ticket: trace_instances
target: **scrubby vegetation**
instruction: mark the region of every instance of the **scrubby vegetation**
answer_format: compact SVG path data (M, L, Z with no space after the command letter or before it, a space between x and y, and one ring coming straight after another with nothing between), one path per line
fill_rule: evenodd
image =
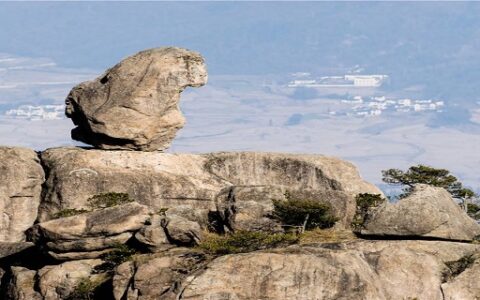
M287 201L275 200L273 201L274 209L274 217L280 220L284 225L295 226L302 226L302 231L318 228L328 228L333 226L338 219L331 213L331 206L327 203L314 200L297 200L287 197Z
M467 214L471 217L477 220L480 220L480 206L476 204L472 203L468 203L467 206Z
M134 201L128 194L124 193L108 192L110 193L106 193L98 194L93 196L87 200L89 205L92 209L98 209L111 207L115 206L129 203Z
M218 255L250 252L258 250L280 247L290 245L298 242L299 238L296 234L292 234L276 233L276 234L261 232L237 231L237 232L221 235L211 233L207 234L204 240L200 243L199 247L208 253Z
M65 300L91 300L95 298L95 293L100 286L105 282L107 278L103 277L98 277L94 279L88 278L90 277L85 277L80 280L74 290Z
M81 209L69 208L61 210L54 214L53 217L54 219L74 216L85 213L93 211L93 210L106 208L133 202L134 200L130 198L128 194L124 193L109 192L95 195L89 198L87 201L90 208L89 210L85 209ZM166 211L166 209L163 210Z
M472 266L475 261L475 257L474 256L470 254L462 257L458 260L444 263L446 266L442 274L442 282L446 282L461 274L463 272L468 268Z
M69 217L89 212L89 210L81 209L63 209L54 214L53 217L54 219L61 218Z
M378 207L386 201L380 194L361 193L357 195L355 199L356 201L356 213L352 222L352 226L354 230L360 230L365 222L366 222L372 209Z

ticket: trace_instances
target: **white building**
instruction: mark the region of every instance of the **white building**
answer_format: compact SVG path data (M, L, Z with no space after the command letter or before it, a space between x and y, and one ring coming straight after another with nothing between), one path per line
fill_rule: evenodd
M353 85L359 87L379 87L388 76L386 75L346 75L345 74L344 79L348 81L353 81Z
M400 99L399 101L398 99L398 104L405 106L411 106L412 104L412 100L410 99Z

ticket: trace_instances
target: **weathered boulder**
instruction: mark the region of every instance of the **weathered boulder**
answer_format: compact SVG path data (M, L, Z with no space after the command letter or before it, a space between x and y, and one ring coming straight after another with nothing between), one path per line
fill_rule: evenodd
M285 193L285 189L279 186L233 186L223 190L216 198L216 207L223 224L225 223L226 231L236 231L240 230L247 231L257 231L280 232L283 230L280 223L273 218L274 200L286 200Z
M165 250L173 247L168 238L163 227L164 217L156 214L151 217L150 222L143 227L135 234L135 238L138 242L144 246L151 252L157 252Z
M141 228L149 218L149 210L146 206L134 202L125 204L68 217L56 219L36 224L31 231L33 241L43 239L54 242L69 241L93 237L107 237L129 232L135 231Z
M113 284L114 296L116 300L126 299L129 300L152 300L159 299L170 300L179 299L177 295L181 292L182 286L182 280L188 275L202 268L208 260L204 254L190 249L182 248L175 248L162 253L141 256L132 261L125 262L117 267L113 279Z
M165 234L169 241L177 245L184 246L191 246L198 245L202 237L202 229L198 223L194 221L191 221L181 216L174 214L168 212L167 210L166 215L161 224L165 231Z
M40 202L42 187L44 180L44 172L39 162L38 156L33 150L15 147L0 147L0 218L0 242L20 242L25 240L24 231L32 226L37 217L37 213Z
M40 293L35 290L35 282L36 271L21 267L11 267L11 276L7 291L7 298L13 300L42 300Z
M28 231L29 238L37 244L44 246L54 258L61 260L95 258L106 252L101 251L127 242L132 237L133 233L141 229L150 218L150 210L146 206L133 202L127 204L119 205L69 217L55 219L37 224Z
M426 185L418 185L414 189L411 195L394 203L386 203L382 206L376 209L373 214L369 215L360 232L364 235L385 236L399 236L436 238L454 240L470 241L480 234L480 226L462 210L447 191L443 189Z
M50 219L57 211L68 208L88 208L87 199L97 194L108 192L118 192L127 193L138 202L149 206L156 210L177 208L181 207L186 213L180 215L199 224L203 228L207 226L212 213L217 211L215 199L226 188L233 186L271 186L263 194L271 193L270 199L278 197L278 191L288 191L292 196L316 199L330 203L336 216L340 218L339 222L345 226L349 226L355 212L355 196L359 193L382 193L378 188L362 180L356 168L351 164L339 159L318 155L243 152L233 153L214 153L201 155L157 153L149 152L88 150L76 148L55 148L43 152L41 156L48 173L46 184L46 194L39 211L39 220L44 221Z
M167 47L142 51L125 59L107 71L95 80L82 83L72 89L66 100L66 114L77 127L72 130L72 138L103 149L124 149L148 151L163 150L169 147L178 130L183 127L185 120L179 109L178 104L181 92L187 87L198 87L204 85L207 80L207 73L203 58L198 53L181 48Z
M480 246L462 243L431 241L360 241L355 242L298 246L292 246L282 249L224 256L214 260L201 272L190 274L182 283L182 299L272 299L281 300L335 299L442 299L442 273L445 267L445 262L457 259L480 251ZM476 291L479 285L471 280L475 286L471 291ZM476 299L475 298L449 298L447 299Z
M92 274L95 267L100 265L103 262L97 258L92 260L82 260L65 262L59 265L50 266L46 266L38 271L38 289L44 300L60 300L65 299L75 291L75 289L81 281L89 278Z

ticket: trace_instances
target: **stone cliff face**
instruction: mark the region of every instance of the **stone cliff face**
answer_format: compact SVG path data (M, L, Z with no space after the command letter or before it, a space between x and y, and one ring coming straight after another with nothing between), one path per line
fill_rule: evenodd
M178 109L179 94L187 87L204 85L207 77L203 58L197 53L185 49L169 47L143 51L124 60L95 80L79 84L68 94L66 113L77 127L72 130L72 138L91 144L98 149L54 148L39 153L23 148L0 147L0 299L25 300L109 299L122 300L184 299L233 300L270 299L274 300L365 299L480 299L480 245L473 242L480 234L480 227L462 211L446 190L419 185L410 196L395 204L385 203L366 212L359 223L356 195L366 193L383 196L378 188L364 181L352 164L336 158L319 155L247 152L225 152L201 154L172 154L153 151L166 149L185 120ZM294 217L307 208L308 212L301 220L303 226L286 222L278 213L279 207L290 207L283 217ZM307 230L307 221L315 222L316 226L334 228ZM354 220L356 235L351 231Z
M44 180L44 173L36 153L33 150L15 147L0 147L0 237L0 241L5 242L20 242L25 240L24 231L30 227L36 219L41 196L42 184Z
M360 192L382 194L379 189L361 179L357 170L352 164L335 158L318 155L302 155L275 153L240 152L236 153L213 153L200 155L90 150L75 148L54 148L41 153L41 157L48 173L46 183L45 198L40 207L39 220L47 220L59 210L71 208L86 208L88 198L96 194L112 191L128 193L140 203L159 209L163 207L186 206L199 212L203 211L206 219L208 212L216 210L216 202L220 201L224 192L235 187L252 187L250 194L258 193L261 187L263 197L281 190L280 198L287 189L294 197L310 197L329 202L344 225L349 225L355 212L354 196Z
M362 193L381 193L378 189L362 180L354 166L339 159L317 155L243 152L235 153L213 153L200 155L113 151L73 148L53 148L38 155L27 149L0 147L1 161L8 162L2 169L8 193L3 193L2 204L23 199L23 204L15 209L4 209L3 214L11 223L2 223L3 236L0 242L0 266L3 276L1 292L5 299L87 299L77 293L84 282L108 282L94 299L382 299L476 299L480 294L480 287L475 279L480 271L476 257L480 254L479 245L449 241L416 241L412 239L425 237L465 241L480 233L478 226L459 210L450 196L440 189L420 187L409 198L377 209L364 225L363 234L372 236L368 240L358 239L347 241L302 243L288 247L222 256L208 254L195 246L202 242L213 221L224 230L273 231L284 230L272 217L273 200L282 200L287 190L291 197L300 197L329 202L338 220L336 228L348 229L355 210L355 195ZM88 200L92 196L113 191L127 193L137 201L91 211ZM137 248L134 258L105 271L109 253L114 253L120 245ZM446 279L446 269L466 257L473 260L461 273ZM407 235L409 240L382 240L381 236ZM58 218L59 212L72 209L82 213ZM445 219L438 224L436 214Z

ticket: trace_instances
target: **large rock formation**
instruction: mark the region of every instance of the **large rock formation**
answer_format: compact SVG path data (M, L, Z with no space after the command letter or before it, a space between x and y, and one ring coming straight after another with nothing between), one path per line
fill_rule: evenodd
M195 216L186 217L205 226L208 221L209 213L216 211L217 207L224 197L225 189L235 186L244 186L235 190L246 190L246 186L256 186L252 190L262 190L262 195L269 199L280 196L287 191L293 198L307 198L330 203L335 214L344 226L349 226L355 212L355 195L359 193L382 193L379 189L361 179L356 168L352 164L335 158L318 155L302 155L275 153L240 152L236 153L215 153L202 155L90 150L75 148L55 148L43 152L41 156L48 173L45 198L40 207L39 219L43 221L51 218L57 211L68 208L87 208L87 199L93 195L108 192L120 192L127 193L140 203L158 209L186 206L191 208L190 213L195 210ZM237 197L239 201L250 201L248 197ZM262 205L271 207L271 202ZM268 209L263 211L268 214Z
M77 127L72 130L72 138L103 149L124 149L148 151L163 150L169 147L178 130L183 127L185 120L179 109L178 104L181 92L188 86L197 87L204 85L208 79L203 59L198 53L184 49L172 47L166 47L142 51L125 59L107 71L95 80L82 83L73 88L66 100L66 114L74 123Z
M414 189L411 195L395 203L386 203L381 207L377 208L366 220L361 231L362 235L391 236L397 236L420 237L470 241L480 235L480 226L462 210L445 189L424 185L418 185Z
M41 186L44 180L44 173L37 155L33 150L15 147L0 147L0 242L20 242L25 240L24 231L32 226L37 216L38 207L40 202L42 188Z
M45 151L40 156L47 175L37 224L33 225L33 218L24 227L31 242L0 242L0 297L7 299L72 299L90 297L125 300L172 299L448 299L475 299L480 297L480 286L478 282L480 245L447 241L387 241L354 239L326 243L314 235L297 245L248 253L219 256L194 247L211 237L205 230L230 231L283 231L279 221L271 218L274 200L309 199L328 202L339 219L338 227L348 228L355 211L355 196L359 193L381 193L378 189L362 180L354 166L338 159L317 155L301 155L274 153L215 153L199 155L124 151L88 150L76 148L58 148ZM406 236L411 239L428 237L463 241L471 239L479 229L477 224L466 216L444 190L420 185L410 197L378 208L366 219L364 233L374 235L369 239L381 239L383 235ZM107 207L102 206L92 207L89 197L106 192L128 193L136 201ZM31 170L42 171L34 155ZM43 176L34 182L39 196ZM79 214L69 217L59 217L64 210Z
M199 154L169 154L153 151L166 149L185 121L178 108L179 95L187 86L202 86L207 80L204 62L199 54L181 48L160 48L140 52L124 60L93 81L83 83L72 89L66 101L66 113L77 126L72 132L73 138L106 150L71 148L50 149L38 155L32 150L0 146L0 298L18 300L65 300L82 299L131 300L230 299L234 300L407 299L480 299L480 245L470 242L480 234L480 227L462 211L445 190L419 185L410 196L395 204L386 203L362 214L359 236L349 230L357 208L356 197L359 193L382 194L378 188L362 180L353 164L335 158L318 155L244 152ZM293 222L278 218L276 201L309 200L325 203L320 210L312 201L300 201L287 212L305 223L301 231ZM333 229L304 231L308 220L320 226L321 213L328 209L338 221ZM409 240L380 240L386 236ZM148 151L111 151L107 149L143 150Z
M445 282L444 275L447 270L447 264L479 252L480 246L470 244L434 241L352 241L344 243L326 244L320 243L266 251L222 256L211 261L200 253L190 250L178 248L166 252L143 256L134 261L124 263L117 268L113 281L115 299L139 300L148 299L234 299L242 300L259 299L291 300L304 299L457 299L465 300L478 298L478 283L474 283L474 275L477 271L478 262L461 270L459 274ZM474 285L466 290L458 289L454 291L453 286L465 286ZM466 279L460 284L461 277Z

